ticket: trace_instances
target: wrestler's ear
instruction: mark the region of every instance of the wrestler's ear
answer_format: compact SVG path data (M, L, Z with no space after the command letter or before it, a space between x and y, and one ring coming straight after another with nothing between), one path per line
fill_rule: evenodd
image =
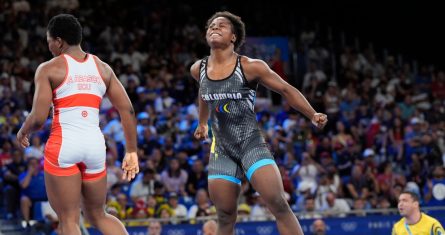
M64 42L60 37L56 37L57 47L60 49L62 49Z
M236 35L233 35L231 41L231 43L235 43L236 39Z

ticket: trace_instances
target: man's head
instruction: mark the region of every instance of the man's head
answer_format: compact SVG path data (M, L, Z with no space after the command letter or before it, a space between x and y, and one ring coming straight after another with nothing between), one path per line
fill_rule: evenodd
M178 198L179 200L177 193L173 192L170 192L168 199L168 203L172 208L176 208L178 205Z
M433 179L440 180L445 178L445 171L444 167L440 166L435 166L432 173Z
M230 42L234 44L234 51L240 48L244 42L245 38L245 25L239 16L233 14L227 11L222 12L217 12L212 16L208 20L206 25L207 35L207 40L210 44L211 40L210 38L214 28L218 28L222 25L221 32L218 31L217 33L221 33L225 26L225 24L229 24L230 29L231 31L231 35L228 34ZM222 36L227 36L225 35L219 35Z
M54 56L60 55L63 47L78 45L82 42L82 28L78 20L73 15L67 14L60 14L53 17L49 22L47 28L47 40L49 49Z
M27 160L27 165L28 169L32 169L31 174L34 175L34 176L38 174L40 170L40 166L39 159L35 157L29 157Z
M307 198L306 198L304 207L305 207L306 212L311 212L315 211L315 199L313 197L309 197Z
M405 191L400 194L399 198L398 207L401 216L402 216L406 217L411 215L416 212L420 212L419 199L418 195L412 192L408 191Z
M143 178L142 180L143 184L148 184L153 180L155 179L155 171L152 169L150 168L148 168L143 171Z
M148 235L161 235L162 227L160 223L161 222L155 221L151 221L148 227Z
M209 220L203 224L202 230L202 234L205 235L216 235L217 225L217 223L213 220Z
M325 235L326 233L326 225L323 220L319 219L316 219L312 224L312 231L314 235Z

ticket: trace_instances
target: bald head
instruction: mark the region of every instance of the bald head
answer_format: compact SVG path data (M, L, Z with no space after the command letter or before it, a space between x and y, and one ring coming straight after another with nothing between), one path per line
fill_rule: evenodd
M323 220L319 219L318 219L314 221L312 225L313 234L318 235L322 235L326 234L326 225Z
M216 235L217 225L217 223L213 220L209 220L203 224L202 231L203 229L203 235Z

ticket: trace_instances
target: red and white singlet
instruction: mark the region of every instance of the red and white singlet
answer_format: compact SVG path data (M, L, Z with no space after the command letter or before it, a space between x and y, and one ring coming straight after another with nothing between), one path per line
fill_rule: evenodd
M64 80L57 88L53 90L53 118L51 132L45 148L45 155L44 170L51 174L61 176L69 176L81 172L83 180L92 180L100 178L106 175L105 165L106 153L106 149L104 137L99 126L99 109L102 98L106 92L106 86L98 68L96 60L94 55L87 54L85 61L79 61L66 54L61 54L66 63L66 75Z

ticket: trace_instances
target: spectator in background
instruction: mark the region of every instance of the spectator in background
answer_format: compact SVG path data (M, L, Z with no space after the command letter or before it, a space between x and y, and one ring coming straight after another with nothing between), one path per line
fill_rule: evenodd
M29 226L29 222L31 218L31 209L33 205L37 202L43 201L47 201L46 189L45 185L44 174L42 167L41 167L38 159L33 157L29 157L27 161L27 171L20 174L19 178L20 186L22 190L20 200L20 205L22 214L27 226Z
M138 198L145 198L145 199L150 195L154 195L155 191L156 174L154 170L149 168L148 168L143 171L143 172L142 176L138 176L136 180L131 183L129 195L134 203Z
M431 177L428 179L426 184L424 188L424 196L425 206L437 206L444 205L445 201L445 193L443 190L445 187L445 170L443 166L435 166L433 169Z
M198 189L206 189L207 187L207 173L205 170L204 165L202 160L198 159L193 162L192 169L188 178L187 185L187 192L188 192L190 196L195 196Z
M378 186L376 182L375 178L372 173L364 172L363 171L363 167L360 165L354 165L352 172L351 178L350 179L346 186L347 186L347 191L352 198L355 199L359 198L366 199L367 199L371 192L374 191L378 192Z
M251 206L250 219L250 220L255 221L264 221L271 220L273 217L272 213L270 211L267 207L264 201L258 192L257 192L253 194L255 201L253 205Z
M61 232L58 225L59 224L59 220L55 211L53 210L48 201L44 201L46 202L42 202L41 207L41 212L45 222L45 230L47 234L51 234L49 233L54 230L55 233L57 234L61 234Z
M304 209L299 217L301 219L319 219L322 217L321 214L317 213L315 210L315 199L312 197L307 197L305 200L304 205Z
M333 137L332 139L332 143L334 147L339 146L348 147L353 145L355 141L354 140L351 134L347 132L346 128L343 122L339 121L337 122L336 123L336 133Z
M19 198L20 200L20 195L21 189L20 184L19 177L22 173L26 172L27 164L24 159L23 152L19 150L15 150L12 155L12 162L4 166L2 170L3 170L3 192L5 197L6 213L6 219L12 219L17 217L16 212L19 207L20 203Z
M366 201L364 199L358 198L354 200L353 205L353 210L355 211L355 215L358 216L366 216Z
M156 221L150 221L150 223L147 229L147 234L150 235L161 235L162 230L162 226L160 222Z
M411 94L410 96L409 94L405 96L403 101L399 103L398 102L398 106L401 110L401 111L402 117L401 115L402 120L406 121L413 115L415 111L415 107L413 104Z
M172 220L172 216L174 215L174 211L170 207L168 204L164 204L160 206L159 207L156 212L156 217L162 219L161 225L162 224L169 224L172 222L174 222L174 220Z
M40 136L36 135L33 135L31 141L31 146L28 147L24 149L25 159L33 157L38 159L42 159L44 155L44 151L45 147L41 140Z
M137 128L138 142L141 144L144 136L144 131L147 129L151 130L149 131L155 131L155 129L153 130L153 129L150 125L150 118L149 113L145 112L140 112L137 116L138 121ZM145 139L148 141L151 139Z
M323 211L325 216L331 216L346 217L347 214L351 209L349 205L345 199L337 198L337 196L333 193L328 193L326 197L326 201L327 203L319 209Z
M177 193L175 192L170 192L170 194L168 196L168 204L173 211L173 213L172 217L179 219L186 219L187 217L187 208L182 204L181 204L178 202L179 198ZM174 222L175 224L179 222L174 220L174 221L171 222Z
M309 69L307 73L305 74L303 79L302 90L305 90L313 83L314 79L317 83L318 84L324 83L325 82L327 78L325 73L321 70L317 68L317 65L313 62L312 61L309 65Z
M129 208L128 213L128 219L144 219L148 218L153 217L154 213L154 210L152 215L149 210L149 209L145 200L143 199L145 198L140 198L135 201L133 201L132 206Z
M158 202L155 197L156 196L149 195L151 196L148 196L146 200L147 200L146 206L147 206L148 217L151 218L156 216L156 210L159 204L163 203L165 202L160 202L158 205ZM139 200L135 202L138 202L142 199L139 199Z
M162 172L160 177L165 187L167 192L174 192L184 196L187 195L185 188L188 177L188 175L186 171L180 168L180 166L179 162L177 158L171 158L169 161L169 167Z
M144 154L141 159L146 160L146 158L152 154L155 149L159 149L161 146L159 142L159 138L156 134L156 129L152 126L146 128L145 129L144 127L141 136L139 136L140 140L138 144L139 148L144 151Z
M216 235L217 228L217 224L215 220L207 220L202 226L202 235Z
M9 164L13 161L12 154L13 149L12 146L11 142L9 140L5 140L2 145L2 147L0 150L0 169L1 169L8 164Z
M287 65L285 61L283 61L282 57L282 53L280 48L276 48L273 55L271 59L268 63L271 69L279 75L283 80L287 82L291 83L294 81L289 81L289 79L286 73L286 69ZM276 93L272 93L271 95L273 105L280 105L282 100L280 95Z
M188 217L189 219L193 219L197 217L199 211L205 211L209 209L211 205L206 189L201 189L199 190L198 190L196 195L195 204L190 207L188 213Z
M407 164L411 164L414 160L415 161L419 159L413 159L411 155L416 154L421 151L422 145L421 138L424 133L424 131L422 125L424 124L422 120L421 119L417 117L413 117L410 121L410 129L406 132L404 137L405 147L405 161Z
M378 203L376 208L379 209L385 210L389 210L391 207L391 205L388 199L389 198L387 198L383 196L384 197L380 197L377 202ZM390 212L386 212L384 211L379 214L386 215L390 215Z
M108 120L107 124L106 125L103 129L103 133L109 137L107 138L112 138L116 143L119 156L121 156L123 145L125 142L124 131L121 124L119 114L116 110L112 109L110 109L107 116Z
M316 208L320 208L320 205L322 205L326 204L326 198L327 194L331 192L332 193L339 194L340 192L340 181L339 176L335 174L335 172L332 173L320 175L318 188L317 189L315 193L315 197L314 200L316 207Z
M431 92L434 98L440 101L441 100L443 101L445 98L445 75L444 71L438 71L436 76L433 79L431 86Z
M317 219L312 223L311 227L312 235L325 235L327 234L327 230L325 222L321 219Z
M119 167L117 165L117 160L115 155L108 153L107 153L106 157L106 161L107 181L107 187L108 191L110 189L112 185L119 183L123 183L124 181L122 178L123 174L123 170Z
M238 213L237 221L242 221L247 222L249 220L249 216L251 212L251 208L248 204L244 203L242 203L238 205L237 213Z
M317 188L318 184L317 179L319 173L324 173L325 171L318 163L313 160L311 155L307 152L303 152L302 157L301 166L293 173L293 177L298 176L300 180L300 182L298 185L298 189L300 192L302 188L309 188L312 195L313 192L314 193Z
M123 193L121 193L117 195L116 202L117 202L116 207L118 213L119 219L124 220L128 218L129 218L130 212L130 208L128 200L127 195Z
M155 110L157 113L161 113L165 110L171 108L173 104L175 101L169 94L168 90L164 89L162 90L161 91L161 95L156 98L154 102L154 106Z
M291 195L293 195L294 191L294 186L291 179L289 175L289 173L285 166L282 164L280 164L278 165L280 174L282 178L284 192L285 194L285 198L289 201L287 202L291 201Z

